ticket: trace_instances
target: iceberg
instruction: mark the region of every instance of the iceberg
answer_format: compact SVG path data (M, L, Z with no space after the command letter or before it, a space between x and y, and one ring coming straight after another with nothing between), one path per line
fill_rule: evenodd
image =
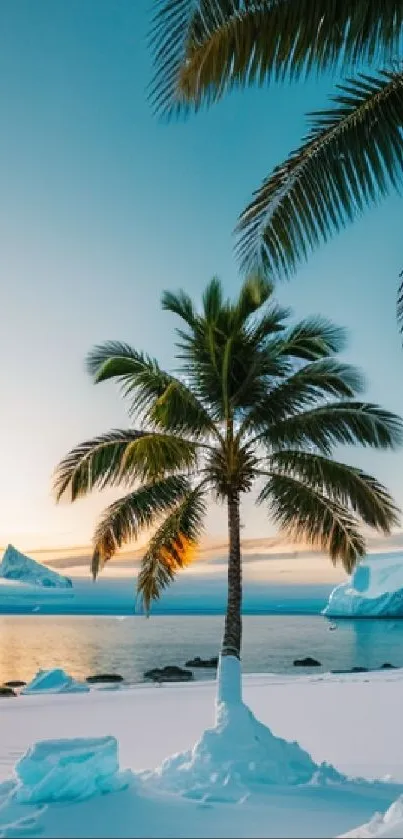
M39 670L35 677L29 684L25 686L21 692L24 694L63 693L89 692L90 688L86 683L80 682L74 679L62 669L57 668L50 670Z
M383 815L377 812L369 822L356 829L344 834L340 839L400 839L403 835L403 796L400 796Z
M380 554L368 555L357 567L348 581L336 587L331 593L327 605L323 611L324 615L334 618L341 617L403 617L403 555L397 553L393 554Z
M49 588L72 588L72 582L70 578L61 575L44 565L23 554L11 545L8 545L0 565L0 577L9 580L26 583L35 586L39 586Z
M17 781L13 796L18 803L31 804L45 804L53 802L72 801L87 799L98 793L114 792L128 787L132 773L120 771L119 765L117 740L112 736L105 736L100 738L85 738L39 741L29 748L16 765L15 770Z

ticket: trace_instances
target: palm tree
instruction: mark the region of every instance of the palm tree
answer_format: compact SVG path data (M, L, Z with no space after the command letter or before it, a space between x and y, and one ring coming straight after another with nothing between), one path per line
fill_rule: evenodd
M288 275L311 250L393 189L401 186L403 170L403 71L402 66L403 0L157 0L151 40L155 69L151 97L156 109L165 114L211 104L231 89L299 78L315 72L356 72L356 76L339 85L327 108L310 115L309 130L301 145L263 181L239 219L237 249L243 268L262 267L274 277ZM403 329L403 280L398 295L398 316Z
M176 346L179 371L175 375L162 370L157 361L123 343L109 342L94 348L88 356L88 369L95 382L116 379L137 425L126 430L114 430L76 446L58 465L55 482L57 500L67 493L71 501L104 487L124 487L128 493L107 508L95 530L92 569L94 578L122 545L153 529L143 557L136 587L146 612L180 570L193 559L202 531L208 496L226 505L228 513L228 601L220 662L220 699L240 698L241 614L242 588L241 576L240 505L243 496L257 484L257 502L267 508L275 523L294 540L306 542L328 553L333 563L340 562L349 573L366 549L359 527L361 522L386 534L398 521L398 511L386 489L374 478L359 469L330 458L336 444L358 444L379 449L393 448L403 441L403 422L395 415L357 398L364 384L360 372L335 357L345 345L345 332L322 318L310 318L293 325L286 325L291 313L273 302L271 284L257 275L246 279L235 302L224 299L220 282L213 278L204 292L201 313L185 292L163 294L161 307L182 319Z

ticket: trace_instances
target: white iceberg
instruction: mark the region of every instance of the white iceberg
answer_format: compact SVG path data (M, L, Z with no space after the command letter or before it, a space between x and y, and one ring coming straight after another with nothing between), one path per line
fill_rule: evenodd
M69 693L88 692L90 688L86 683L78 681L74 679L62 669L57 668L50 670L39 670L33 680L23 688L22 693L25 694L62 693Z
M368 823L343 835L340 839L401 839L403 836L403 796L400 796L391 806L383 816L381 813L376 813Z
M0 565L0 577L18 582L27 583L34 586L39 586L49 588L72 588L72 582L70 578L61 575L44 565L23 554L11 545L8 545Z
M400 553L372 555L367 556L357 567L348 581L338 586L331 592L328 603L323 612L327 617L403 617L403 557Z
M132 774L121 772L119 768L117 741L112 735L99 738L87 738L41 741L34 744L17 763L15 769L17 783L12 796L18 803L31 804L45 804L53 802L72 801L87 799L98 793L116 792L127 787Z

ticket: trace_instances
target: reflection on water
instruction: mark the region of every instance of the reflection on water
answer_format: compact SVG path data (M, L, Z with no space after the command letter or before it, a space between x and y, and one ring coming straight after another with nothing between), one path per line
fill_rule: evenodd
M223 616L170 616L154 616L150 620L140 617L99 617L8 616L0 617L0 682L17 678L28 680L40 669L62 667L74 676L82 678L97 672L114 671L121 673L129 683L141 681L145 670L151 667L172 664L184 665L187 659L196 656L209 657L217 654L223 626ZM321 616L245 616L244 621L244 640L243 663L245 672L294 672L293 659L309 655L322 662L322 670L347 669L357 665L374 669L387 662L403 668L403 621L385 620L338 621L336 631L329 631L331 624ZM198 678L214 677L212 672L200 671Z

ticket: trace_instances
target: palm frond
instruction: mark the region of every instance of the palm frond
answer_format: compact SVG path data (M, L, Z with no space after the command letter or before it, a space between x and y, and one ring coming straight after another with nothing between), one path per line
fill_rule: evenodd
M270 302L272 286L262 276L248 277L242 287L238 299L232 304L224 298L221 283L217 278L213 278L208 285L203 296L202 313L188 330L177 330L180 340L177 344L179 358L191 388L200 400L209 407L209 414L218 422L223 421L229 414L230 410L240 410L254 403L265 391L263 378L280 373L283 369L283 362L265 350L269 341L285 329L284 322L290 311Z
M92 574L95 579L101 569L113 556L122 545L137 539L142 530L152 525L165 512L170 509L191 491L189 481L184 476L176 475L145 485L115 502L107 508L97 526L94 534L93 543L94 547L91 565Z
M397 318L399 329L402 334L403 330L403 270L399 275L400 281L398 290L397 301Z
M127 430L114 430L81 443L69 452L62 460L56 468L53 488L57 502L68 490L70 494L70 500L73 501L89 492L95 488L101 489L119 484L122 471L122 466L128 448L133 442L137 442L146 433L129 429Z
M252 324L246 324L246 333L249 343L257 349L266 349L269 343L275 336L276 342L275 347L280 346L278 339L279 335L284 333L286 328L284 321L288 319L291 313L290 309L273 303L266 307L263 313L259 313ZM272 352L271 355L277 360L281 352ZM271 343L270 351L274 345Z
M176 572L193 560L202 529L206 510L203 488L201 486L189 491L186 495L160 526L151 539L144 555L137 583L137 591L146 612L150 609L151 602L159 598L164 590L174 578Z
M130 416L140 416L163 430L186 434L196 438L214 432L214 424L205 407L185 383L160 368L157 361L125 344L118 342L108 342L93 348L87 359L87 367L96 383L113 378L117 380L122 388L124 396L130 399Z
M369 446L379 449L394 449L403 443L403 421L398 417L374 404L354 401L339 401L312 408L273 423L258 437L274 450L288 447L297 448L308 448L312 446L324 454L329 455L336 444Z
M163 291L161 303L163 310L172 312L182 318L188 326L193 327L197 316L194 307L193 302L188 294L185 291L181 290L178 292Z
M324 71L339 66L350 66L359 62L390 61L399 50L403 24L401 0L298 0L172 0L158 0L152 25L151 40L154 68L150 96L155 109L163 114L170 114L218 101L229 89L307 75L311 70Z
M318 454L289 450L275 453L269 459L269 471L281 475L288 475L354 512L365 524L386 534L390 533L392 527L399 524L399 511L386 488L370 475L359 469L337 461L331 460Z
M314 114L310 132L299 148L267 178L239 219L238 228L238 253L245 270L262 269L276 276L288 276L312 249L338 231L369 205L377 202L402 182L403 150L401 131L403 119L403 73L385 70L375 75L362 74L338 87L340 92L332 98L332 108Z
M217 325L220 318L223 314L224 301L223 296L223 290L221 282L218 277L215 276L211 278L204 291L202 300L203 308L204 321L212 325Z
M360 533L357 520L353 514L338 501L328 498L319 491L289 475L273 475L262 490L258 499L259 503L269 502L271 515L277 525L294 541L307 543L328 553L334 565L340 560L347 572L351 573L358 559L365 554L365 541Z
M198 0L155 0L155 11L152 22L149 41L153 57L154 69L154 76L151 82L149 93L149 98L154 109L164 115L178 112L177 93L179 89L179 78L182 64L186 59L186 48L192 26L193 16L198 4Z
M286 330L271 348L272 353L280 354L291 359L301 359L307 361L314 361L343 351L347 343L347 333L345 329L334 324L323 317L311 316L299 322L294 326Z
M195 443L172 435L130 430L115 430L82 443L70 451L57 467L54 486L57 501L69 490L71 502L96 488L101 490L108 486L129 485L137 480L148 480L155 479L167 473L189 469L196 466L198 449Z
M300 411L308 406L314 407L323 399L329 396L348 400L364 389L364 382L361 372L352 366L338 361L332 358L325 358L305 365L290 376L282 378L279 383L270 391L266 393L262 402L255 404L245 418L243 428L254 429L266 427L270 434L270 425L289 416L293 417Z
M256 273L248 276L243 283L237 300L234 306L234 320L237 325L241 326L245 324L251 316L256 314L269 301L273 294L274 287L272 283L265 278L262 274Z

